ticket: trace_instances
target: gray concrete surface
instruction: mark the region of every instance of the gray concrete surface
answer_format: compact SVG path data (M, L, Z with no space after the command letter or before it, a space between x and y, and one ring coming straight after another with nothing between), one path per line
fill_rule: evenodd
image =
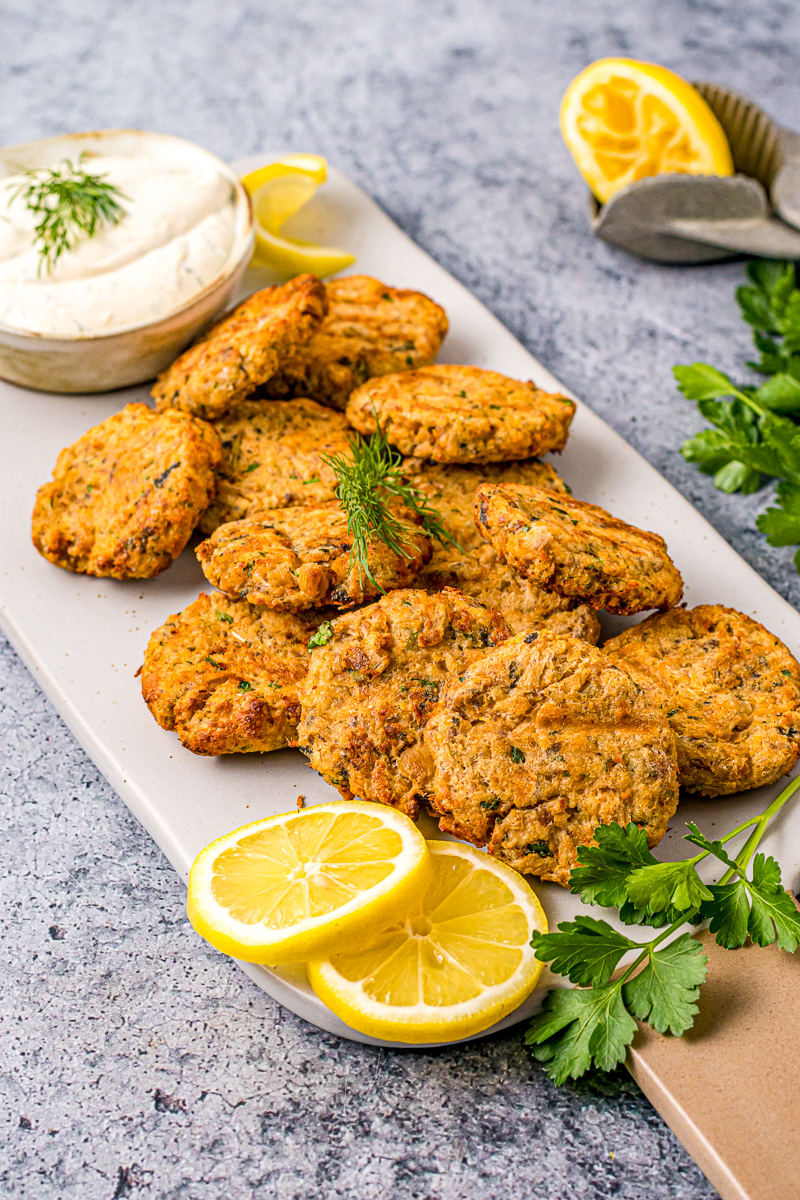
M671 364L701 358L734 370L750 349L732 299L741 264L675 270L641 263L590 239L584 193L557 131L557 108L564 86L591 58L621 53L662 62L690 77L718 80L755 95L776 118L800 124L796 99L800 8L777 0L592 0L558 4L537 0L305 0L304 4L202 0L0 0L0 144L85 128L133 125L186 135L230 158L267 148L318 151L353 175L418 242L479 295L552 371L644 453L791 602L800 600L790 551L768 549L752 523L767 497L723 497L676 452L700 422L671 384ZM0 1195L48 1200L110 1200L122 1197L243 1200L250 1197L436 1198L708 1200L716 1194L627 1076L555 1090L524 1053L517 1033L438 1053L389 1053L334 1040L283 1011L187 928L179 880L78 747L8 645L2 645L0 675L4 836L0 844L3 1003L0 1007Z

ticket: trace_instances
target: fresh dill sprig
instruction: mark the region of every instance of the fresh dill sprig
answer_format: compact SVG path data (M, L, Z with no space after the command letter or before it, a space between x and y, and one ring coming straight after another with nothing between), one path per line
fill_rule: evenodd
M408 548L413 545L413 539L407 525L390 508L391 499L399 501L417 517L426 533L442 545L449 543L461 550L459 544L445 529L439 512L430 505L422 493L403 479L403 457L390 445L385 431L376 420L377 432L366 438L356 435L348 439L352 456L341 453L321 456L323 461L334 471L336 478L335 494L347 515L348 534L351 539L349 568L358 567L360 584L364 575L382 592L370 570L368 558L370 543L378 540L400 557L411 558Z
M32 169L25 172L26 183L20 183L11 193L11 200L21 197L30 211L38 218L34 232L39 254L39 276L43 269L50 273L62 254L73 248L82 236L92 238L101 226L118 224L127 211L118 202L127 198L115 185L105 182L106 176L93 174L81 167L85 157L82 153L77 164L66 159L56 167Z

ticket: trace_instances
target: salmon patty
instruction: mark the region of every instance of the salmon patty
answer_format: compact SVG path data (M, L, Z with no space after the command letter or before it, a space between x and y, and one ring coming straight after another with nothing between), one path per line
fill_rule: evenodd
M424 741L434 763L432 799L442 829L489 848L490 853L518 870L566 886L580 846L591 844L598 825L633 822L645 831L650 847L662 838L678 803L676 746L667 720L625 673L611 666L601 651L574 638L543 631L514 636L449 680L425 728Z
M170 566L183 549L216 490L215 472L221 460L220 439L209 424L176 411L159 414L144 404L131 404L90 430L59 454L51 481L39 488L32 517L32 538L38 552L57 566L82 574L120 579L151 578Z
M176 732L183 746L196 754L205 755L272 751L293 742L300 713L299 688L308 668L308 642L320 618L309 621L288 613L277 613L217 594L202 594L181 612L173 615L150 637L141 674L142 694L152 714L162 728Z
M283 285L265 288L253 294L179 357L158 379L151 392L159 410L175 408L209 419L218 417L232 410L273 375L283 360L308 341L327 311L327 298L324 286L316 276L305 273Z
M432 762L422 743L421 733L445 680L508 636L508 629L500 616L454 590L432 595L415 589L390 592L376 603L333 620L313 652L302 696L302 714L297 741L314 768L346 798L358 797L391 805L414 817L428 796Z
M661 704L673 731L677 746L680 783L686 790L708 796L724 795L773 783L794 768L800 754L800 665L784 644L751 617L719 605L701 605L689 611L683 608L650 617L607 642L603 649L609 661L627 672L653 704Z
M366 569L350 561L353 540L348 531L348 517L337 502L314 507L293 507L269 511L257 520L244 520L223 525L197 548L197 556L208 580L228 595L271 608L295 612L327 604L343 609L360 604L392 589L408 587L431 556L431 542L410 511L397 506L393 514L401 524L396 538L402 543L402 553L373 538L369 542Z
M374 432L379 422L390 442L406 455L450 463L500 462L528 458L564 448L576 406L569 398L540 390L531 383L520 382L497 373L470 366L436 365L384 376L363 384L352 393L346 409L349 422L363 434Z
M493 547L480 536L474 521L473 502L477 487L484 483L502 484L513 483L533 484L558 493L565 493L568 489L551 466L535 459L505 464L487 464L468 466L433 463L410 459L404 465L408 479L440 513L445 530L459 545L435 543L430 561L417 578L415 585L434 592L452 586L500 613L514 633L544 627L556 632L568 633L595 644L599 638L600 624L595 612L585 604L550 593L532 582L521 578L501 561Z
M420 292L391 287L369 276L353 275L325 283L329 312L309 341L285 361L264 387L263 394L272 398L304 396L341 410L345 408L351 391L370 378L432 364L448 329L447 315L440 306Z
M307 399L287 401L247 401L233 414L214 423L223 448L216 498L204 515L200 528L207 535L223 524L247 518L255 519L274 509L298 506L314 506L335 500L336 477L332 468L323 461L323 455L351 455L348 437L354 435L342 415Z
M624 523L597 506L531 486L505 484L500 486L484 485L477 490L475 500L475 520L480 533L514 571L548 591L584 602L593 608L626 615L649 609L667 609L678 603L682 594L682 579L667 553L665 541L658 535Z

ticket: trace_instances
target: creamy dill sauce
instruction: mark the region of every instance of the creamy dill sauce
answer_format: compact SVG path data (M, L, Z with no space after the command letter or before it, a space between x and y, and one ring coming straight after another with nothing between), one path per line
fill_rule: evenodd
M116 198L126 213L116 226L104 226L91 238L81 237L73 249L62 254L50 274L42 267L34 240L35 217L22 198L12 199L14 189L29 182L22 173L0 178L0 324L29 332L67 336L102 334L160 319L183 305L216 278L228 259L235 238L235 197L232 183L209 165L170 165L144 147L133 156L86 156L82 166L117 187L125 198Z

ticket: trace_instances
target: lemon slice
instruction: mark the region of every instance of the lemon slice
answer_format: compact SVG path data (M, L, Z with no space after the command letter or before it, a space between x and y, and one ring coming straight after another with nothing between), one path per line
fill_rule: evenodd
M675 73L656 65L623 58L608 58L595 61L571 82L564 96L560 112L561 132L584 179L602 203L634 180L662 173L681 173L724 176L734 173L731 153L724 131L712 110L697 90Z
M355 261L354 256L345 251L283 237L281 233L284 223L312 198L320 184L325 182L327 175L326 159L310 154L296 154L268 164L243 177L242 181L252 200L256 239L253 262L289 277L305 272L311 272L323 277L344 269Z
M189 873L188 916L196 931L220 951L246 961L265 964L297 963L343 942L352 946L365 931L388 922L397 910L404 911L429 880L431 868L424 838L410 819L398 811L361 801L340 801L270 817L242 827L213 842L199 854Z
M517 1007L532 991L543 969L529 944L533 931L547 932L547 921L537 897L521 875L483 853L459 843L428 841L434 877L414 908L375 928L369 937L307 963L307 975L318 997L348 1025L366 1034L391 1041L418 1043L445 1042L471 1036L485 1029Z

